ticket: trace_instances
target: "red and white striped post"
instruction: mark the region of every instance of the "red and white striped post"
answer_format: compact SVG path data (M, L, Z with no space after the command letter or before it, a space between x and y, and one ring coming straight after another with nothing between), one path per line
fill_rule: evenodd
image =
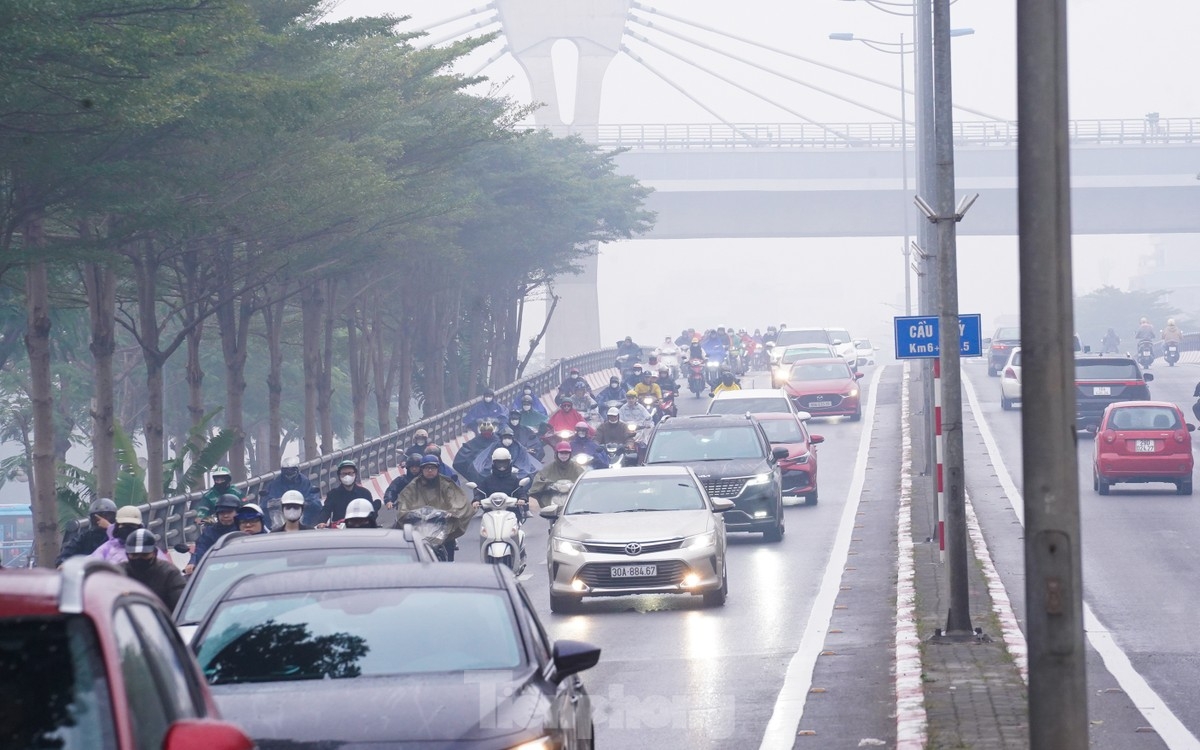
M933 358L934 419L936 450L936 466L938 539L940 559L944 564L946 556L945 521L946 515L946 507L944 485L944 458L945 450L942 426L942 396L940 366L940 358Z

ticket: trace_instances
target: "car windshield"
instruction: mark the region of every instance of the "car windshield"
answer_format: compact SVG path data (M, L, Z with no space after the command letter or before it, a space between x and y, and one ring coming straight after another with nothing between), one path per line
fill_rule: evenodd
M642 511L698 510L706 507L701 493L689 476L670 476L666 477L616 477L580 482L576 488L564 510L564 515Z
M1141 376L1136 364L1129 360L1098 360L1076 359L1075 364L1076 380L1140 380Z
M831 343L837 342L842 344L851 343L851 338L847 330L831 329L827 332Z
M1020 331L1019 327L1003 327L998 329L993 339L1002 340L1020 340Z
M790 372L789 379L799 381L810 381L825 380L846 379L850 377L848 366L843 363L806 363L802 362L793 366Z
M782 413L790 412L789 403L786 396L781 395L776 397L726 398L716 398L710 404L708 414Z
M869 340L865 339L859 339L854 341L855 347L860 350L868 350L873 348Z
M763 450L754 428L747 425L668 430L657 432L648 448L646 464L691 461L709 461L754 458L763 458Z
M100 648L91 625L84 616L66 618L0 619L0 747L8 748L69 750L116 746L110 702Z
M197 659L210 684L258 683L515 669L523 665L524 657L512 608L505 592L477 589L377 588L356 590L297 593L221 603L198 646Z
M812 343L829 344L830 340L826 332L822 329L812 329L808 330L785 330L778 333L775 342L777 346L782 346L794 344Z
M1019 349L1013 353L1011 359L1011 366L1021 367L1021 362L1022 350Z
M417 561L413 547L397 546L384 548L364 548L288 550L237 555L220 555L206 560L194 573L195 579L188 591L174 620L179 624L196 624L227 590L248 575L318 567L340 567Z
M1182 426L1177 413L1173 408L1157 406L1135 406L1114 409L1110 416L1109 427L1118 430L1153 430L1178 429Z
M820 347L812 346L803 346L805 347L790 348L784 351L780 359L782 364L788 364L805 359L822 358L828 358L837 356L831 347L825 346Z
M803 431L796 419L765 419L760 422L771 443L798 443L804 441Z

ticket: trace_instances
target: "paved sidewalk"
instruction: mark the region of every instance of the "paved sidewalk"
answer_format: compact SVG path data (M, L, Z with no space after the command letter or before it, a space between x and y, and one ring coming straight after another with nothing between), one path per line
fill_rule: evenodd
M940 562L930 477L913 476L912 530L913 534L919 628L921 641L925 702L928 720L928 749L933 750L1023 749L1028 747L1027 687L1000 637L1000 629L979 561L972 551L969 563L969 591L972 626L982 633L968 642L949 642L934 635L944 628L949 607L946 566Z

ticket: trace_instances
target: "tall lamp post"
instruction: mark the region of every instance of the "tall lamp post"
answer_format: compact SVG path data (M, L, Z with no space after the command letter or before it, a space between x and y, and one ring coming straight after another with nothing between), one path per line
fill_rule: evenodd
M900 120L901 128L902 190L905 196L905 209L903 213L903 242L902 251L904 262L905 316L912 316L911 289L911 246L909 226L909 214L911 210L911 200L908 196L909 185L908 176L908 153L909 147L907 109L906 63L905 56L914 50L914 43L905 41L904 33L899 34L899 42L889 42L859 37L849 32L837 32L829 34L829 39L837 41L857 41L877 51L898 56L900 60L900 97L901 101ZM973 34L974 30L969 28L951 29L950 36L964 36Z

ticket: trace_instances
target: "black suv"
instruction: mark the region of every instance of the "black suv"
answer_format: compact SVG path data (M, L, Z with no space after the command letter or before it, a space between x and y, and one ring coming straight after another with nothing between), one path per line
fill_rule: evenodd
M1137 362L1127 356L1076 356L1075 361L1076 410L1076 428L1081 430L1098 428L1106 407L1112 403L1121 401L1151 400L1148 384L1155 377L1150 373L1143 373Z
M773 448L759 421L748 415L717 415L713 414L665 419L653 428L647 445L645 465L674 464L687 466L695 472L710 497L733 500L735 507L722 515L728 531L762 532L766 541L781 541L785 531L781 490L782 482L778 459L787 455L786 447Z
M1021 344L1020 327L998 327L990 341L987 354L988 376L998 376L1003 369L1013 348Z

